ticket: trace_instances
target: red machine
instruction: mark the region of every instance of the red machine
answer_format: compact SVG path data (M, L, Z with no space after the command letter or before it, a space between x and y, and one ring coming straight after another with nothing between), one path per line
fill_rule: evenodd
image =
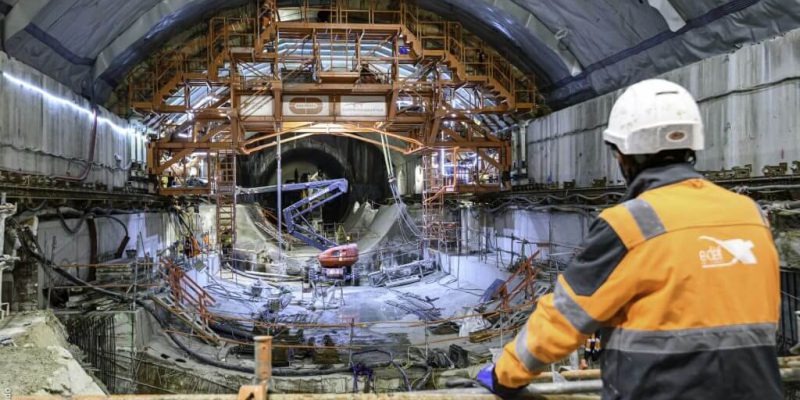
M328 249L319 254L318 261L323 268L336 268L349 267L358 261L359 253L357 244L349 244L333 247Z

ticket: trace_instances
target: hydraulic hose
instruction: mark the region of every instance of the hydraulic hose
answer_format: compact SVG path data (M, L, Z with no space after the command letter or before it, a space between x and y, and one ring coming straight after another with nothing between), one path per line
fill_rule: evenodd
M227 364L198 353L187 346L172 332L168 332L169 326L150 305L138 299L95 286L73 275L42 256L38 250L29 248L26 241L22 240L22 245L28 254L74 284L85 287L102 294L127 302L133 301L151 315L175 345L196 360L202 363L224 369L250 374L254 374L254 368L243 366ZM276 368L272 370L274 376L313 376L352 372L352 367L339 367L341 368L299 370L295 369ZM371 352L378 352L386 354L392 358L387 362L376 362L364 364L367 368L384 368L394 363L393 355L387 351L375 349L354 353L356 355ZM253 334L226 326L223 330L248 338L252 340ZM39 247L29 230L25 231L16 220L10 219L12 223L17 224L16 228L24 234L29 235L30 242ZM218 325L214 329L221 329Z

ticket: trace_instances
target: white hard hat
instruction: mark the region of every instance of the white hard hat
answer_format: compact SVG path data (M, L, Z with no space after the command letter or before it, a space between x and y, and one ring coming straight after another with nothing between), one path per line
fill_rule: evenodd
M650 79L635 84L629 87L614 104L610 114L607 128L603 133L603 140L616 146L621 153L627 155L654 154L664 150L683 149L700 150L704 149L704 139L703 126L698 106L691 94L678 84L660 79Z

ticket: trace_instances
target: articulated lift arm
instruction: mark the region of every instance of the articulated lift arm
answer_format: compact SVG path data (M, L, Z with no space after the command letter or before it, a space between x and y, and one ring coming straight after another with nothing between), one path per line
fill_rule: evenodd
M346 179L329 180L308 182L282 185L281 190L286 191L309 190L313 191L310 195L282 210L287 232L313 247L323 251L338 245L316 232L305 216L348 191L348 183ZM246 194L255 194L277 192L277 185L248 188L237 188L237 195Z

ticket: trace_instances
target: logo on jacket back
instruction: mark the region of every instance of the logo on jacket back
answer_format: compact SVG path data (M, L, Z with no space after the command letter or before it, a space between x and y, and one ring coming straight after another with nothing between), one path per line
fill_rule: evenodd
M732 266L738 263L746 265L753 265L757 264L757 260L752 250L754 246L753 242L748 240L738 239L722 240L707 236L700 236L699 240L707 241L713 243L707 249L699 251L699 257L703 268L716 268Z

